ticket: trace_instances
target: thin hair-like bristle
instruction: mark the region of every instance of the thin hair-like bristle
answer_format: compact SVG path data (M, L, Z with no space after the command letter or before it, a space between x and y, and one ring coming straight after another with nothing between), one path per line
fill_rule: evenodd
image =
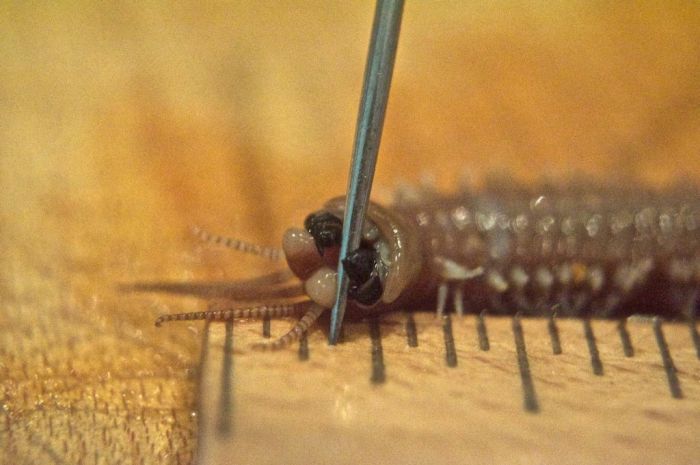
M262 257L274 261L278 261L282 255L282 250L274 247L262 246L243 241L238 239L226 237L210 233L196 226L192 228L193 233L203 242L224 246L237 251Z
M313 302L308 306L308 310L304 315L295 325L295 326L282 336L274 341L267 343L257 343L252 345L252 348L258 350L279 350L288 346L302 336L323 312L325 308Z
M211 305L209 310L203 311L161 315L155 321L155 325L159 327L165 322L174 321L192 321L196 320L219 321L225 321L242 318L275 318L298 315L307 309L309 301L290 304L266 305L238 308L222 304L215 303Z

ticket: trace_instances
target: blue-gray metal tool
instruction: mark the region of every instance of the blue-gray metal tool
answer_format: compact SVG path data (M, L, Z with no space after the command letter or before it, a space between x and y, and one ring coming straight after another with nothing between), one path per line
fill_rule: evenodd
M338 340L347 302L349 282L341 261L359 247L362 228L370 195L387 103L397 46L404 0L377 0L371 38L365 72L347 192L338 271L338 282L335 305L332 309L329 338L329 344L335 344Z

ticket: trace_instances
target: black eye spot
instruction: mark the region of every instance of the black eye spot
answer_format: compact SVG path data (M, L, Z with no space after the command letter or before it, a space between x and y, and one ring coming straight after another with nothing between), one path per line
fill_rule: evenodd
M307 230L312 236L319 252L322 256L326 248L340 245L342 233L342 220L328 212L318 212L310 215L304 220L304 225Z

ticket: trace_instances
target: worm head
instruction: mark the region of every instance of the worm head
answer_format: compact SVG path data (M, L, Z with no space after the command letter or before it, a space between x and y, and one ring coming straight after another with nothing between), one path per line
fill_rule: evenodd
M375 204L370 204L363 229L361 245L357 250L351 251L342 262L350 281L349 298L364 307L370 307L380 303L389 304L395 301L417 278L421 270L422 256L414 229L403 221L401 217L388 209ZM305 220L304 229L296 228L289 229L284 235L283 248L290 268L305 284L307 295L321 306L329 308L334 304L337 281L337 272L345 199L341 197L330 200L322 210L311 214Z

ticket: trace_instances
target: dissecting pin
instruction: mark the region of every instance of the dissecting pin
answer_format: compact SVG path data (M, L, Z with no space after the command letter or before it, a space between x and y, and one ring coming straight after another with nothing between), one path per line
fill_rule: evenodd
M362 228L370 194L381 136L396 52L404 1L400 0L377 0L371 38L366 65L348 184L341 243L336 300L332 310L329 337L329 344L335 344L338 339L346 307L349 282L342 264L342 259L359 247Z

